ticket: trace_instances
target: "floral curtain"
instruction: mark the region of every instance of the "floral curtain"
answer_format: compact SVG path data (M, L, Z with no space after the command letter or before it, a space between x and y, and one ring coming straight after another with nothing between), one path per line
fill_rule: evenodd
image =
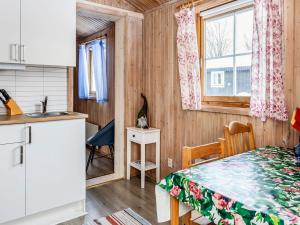
M179 73L181 90L182 108L185 110L197 110L201 109L201 95L200 74L200 70L198 48L196 26L196 18L195 9L186 8L176 13L175 16L178 24L177 39L178 57L179 69Z
M252 69L252 89L250 105L250 115L261 118L262 122L269 118L284 121L288 120L288 115L285 103L283 79L284 73L284 69L283 54L284 54L282 33L283 31L283 23L282 0L254 0L254 15L253 46Z

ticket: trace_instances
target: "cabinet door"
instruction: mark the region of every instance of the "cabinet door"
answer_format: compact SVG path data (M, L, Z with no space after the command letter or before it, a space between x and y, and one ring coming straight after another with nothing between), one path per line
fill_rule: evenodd
M26 144L26 211L28 215L85 199L85 121L81 119L79 120L72 120L36 123L30 124L31 128L31 143Z
M21 0L21 59L22 63L29 64L63 66L75 66L76 62L76 0Z
M0 28L1 32L0 39L0 63L20 63L19 55L18 50L20 43L20 0L0 0Z
M0 177L1 181L0 188L0 224L5 222L26 216L25 215L25 162L22 158L24 155L24 147L20 144L10 144L6 145L0 145Z

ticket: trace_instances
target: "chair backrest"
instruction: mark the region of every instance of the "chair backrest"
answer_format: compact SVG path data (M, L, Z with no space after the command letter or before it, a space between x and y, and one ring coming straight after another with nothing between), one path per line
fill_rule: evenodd
M217 142L212 143L194 147L185 147L183 148L182 157L182 169L185 169L196 165L205 163L213 161L219 159L223 158L224 154L225 144L225 139L219 139L219 141ZM199 159L203 159L204 157L204 160L200 162L196 163L193 162L194 160Z
M113 119L112 121L108 123L105 127L100 130L91 138L87 141L87 144L90 145L95 146L112 145L114 144L114 132L115 124Z
M251 123L244 124L240 122L234 121L224 128L224 133L227 145L227 151L225 155L230 156L245 152L252 150L256 148L254 134L253 127Z

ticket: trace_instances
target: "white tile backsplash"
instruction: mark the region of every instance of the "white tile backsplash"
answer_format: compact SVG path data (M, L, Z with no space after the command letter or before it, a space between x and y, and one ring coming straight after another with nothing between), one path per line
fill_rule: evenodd
M41 102L45 96L48 96L48 111L67 111L67 68L39 67L27 67L25 71L13 71L15 70L0 71L0 89L5 89L9 93L11 97L15 99L18 104L25 113L40 112L41 110ZM6 114L6 109L0 101L0 114Z

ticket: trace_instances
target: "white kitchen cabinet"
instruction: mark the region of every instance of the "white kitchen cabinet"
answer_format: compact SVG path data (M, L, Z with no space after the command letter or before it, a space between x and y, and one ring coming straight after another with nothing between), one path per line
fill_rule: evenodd
M65 66L76 66L76 0L21 0L21 59L22 63L29 64ZM12 0L4 0L8 2Z
M1 0L0 3L0 28L1 32L0 39L0 63L9 64L43 65L54 66L76 66L76 0Z
M85 123L85 119L79 119L77 120L68 120L27 124L31 129L30 139L26 146L26 211L27 215L32 214L60 206L85 199Z
M24 156L25 152L23 143L17 143L15 144L0 145L0 180L1 178L0 187L0 224L8 221L20 218L25 216L25 163Z
M20 63L18 51L19 46L21 42L20 37L20 0L0 0L0 28L1 32L0 39L0 62L5 63Z

